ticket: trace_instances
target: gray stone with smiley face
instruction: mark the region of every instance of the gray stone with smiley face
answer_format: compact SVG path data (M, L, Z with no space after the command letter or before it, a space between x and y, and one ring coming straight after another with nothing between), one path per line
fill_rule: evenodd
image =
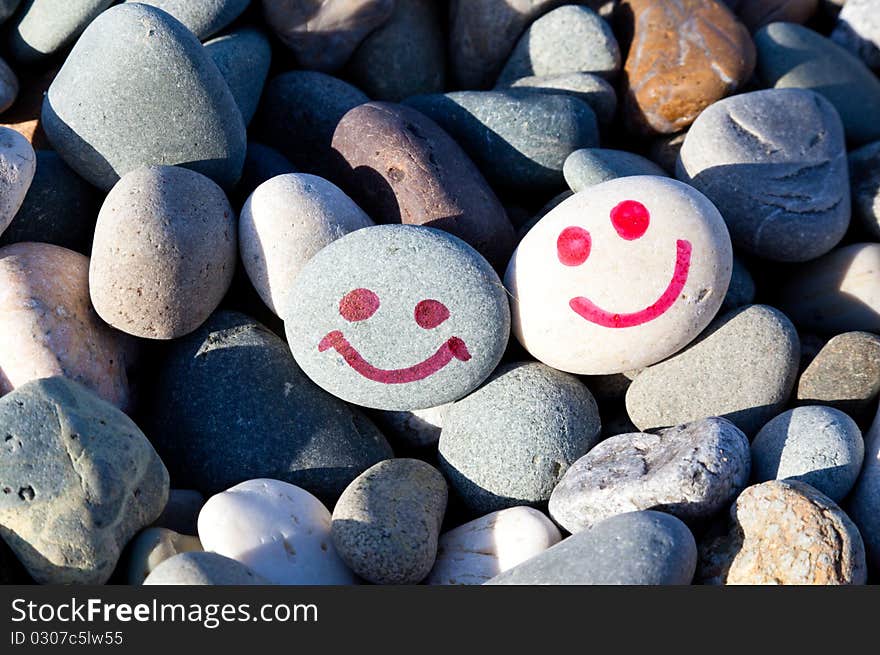
M507 296L500 279L485 259L463 241L444 232L422 226L384 225L359 230L343 237L319 251L302 270L285 306L281 310L291 351L303 371L321 387L348 402L377 409L404 411L432 407L459 399L475 389L496 368L506 348L510 329L510 313Z

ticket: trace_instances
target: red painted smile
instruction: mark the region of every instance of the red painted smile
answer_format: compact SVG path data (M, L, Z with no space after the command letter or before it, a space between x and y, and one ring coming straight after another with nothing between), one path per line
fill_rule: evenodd
M439 371L454 359L464 362L470 360L471 356L463 340L457 337L450 337L432 356L417 364L409 367L398 369L382 369L375 367L366 361L337 329L329 333L320 341L318 348L320 352L333 348L341 355L351 368L369 380L385 384L402 384L422 380Z

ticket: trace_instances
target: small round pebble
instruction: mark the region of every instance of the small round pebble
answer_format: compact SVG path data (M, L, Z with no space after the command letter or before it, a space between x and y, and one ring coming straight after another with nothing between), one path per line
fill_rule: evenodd
M4 232L12 221L22 204L35 176L36 168L36 156L33 148L27 139L16 131L5 127L0 127L0 235Z
M113 4L114 0L66 0L60 4L55 0L27 0L9 26L6 40L7 46L16 60L26 64L38 63L62 49L77 38L80 34L96 17Z
M240 111L245 125L249 125L256 111L271 62L271 44L263 32L250 28L237 30L206 42L204 46L205 50L217 66L226 81Z
M563 172L566 181L572 191L579 192L603 182L621 177L646 175L663 177L667 176L664 170L653 162L639 155L627 151L595 148L577 150L567 157L563 166Z
M243 564L233 559L211 552L185 552L164 561L144 580L143 585L218 585L229 586L252 585L267 585L271 583Z
M183 552L202 551L201 544L197 537L181 534L165 528L152 527L142 531L127 545L126 582L130 585L139 585L163 562Z
M336 550L347 565L360 577L374 584L417 584L426 577L435 561L438 539L447 503L447 485L441 474L430 465L416 459L393 459L378 463L356 478L343 493L333 510L331 534Z
M757 482L772 480L798 480L810 485L836 502L840 502L851 490L861 470L864 454L864 444L861 432L855 423L848 415L834 408L821 406L803 406L785 412L768 422L758 433L751 446L753 480Z

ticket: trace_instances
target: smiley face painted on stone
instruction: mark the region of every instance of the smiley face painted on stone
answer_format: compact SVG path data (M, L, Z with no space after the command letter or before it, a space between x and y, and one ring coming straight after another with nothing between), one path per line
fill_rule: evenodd
M726 226L716 208L697 190L674 180L649 175L615 179L593 187L565 201L540 220L521 242L506 271L505 282L513 297L513 331L525 348L536 358L553 367L573 373L595 375L616 373L651 365L681 349L696 337L717 313L729 285L732 263L732 250Z
M384 225L355 231L323 248L300 273L283 314L290 348L302 369L315 383L346 401L373 408L402 411L432 407L457 400L476 388L496 367L506 347L511 324L506 292L491 266L472 247L444 232L420 226Z

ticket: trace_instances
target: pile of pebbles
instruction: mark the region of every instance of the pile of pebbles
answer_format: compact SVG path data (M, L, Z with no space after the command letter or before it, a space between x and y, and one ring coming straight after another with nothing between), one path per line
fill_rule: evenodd
M880 3L874 0L145 0L0 0L0 553L0 582L170 584L863 584L880 577Z

